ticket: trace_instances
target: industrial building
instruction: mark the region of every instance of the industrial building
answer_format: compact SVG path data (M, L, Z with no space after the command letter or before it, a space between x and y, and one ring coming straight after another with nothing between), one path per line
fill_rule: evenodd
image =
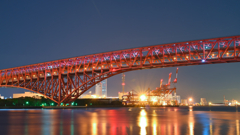
M207 106L208 104L206 98L200 98L200 102L201 106Z
M184 106L188 106L188 100L186 99L181 99L181 104L180 105Z
M125 93L122 92L118 92L118 96L119 100L123 100L122 99L124 95L128 95L128 92L123 92Z
M32 97L33 98L40 99L41 97L45 97L43 95L36 93L30 92L26 92L24 93L15 93L13 94L13 98L27 97Z

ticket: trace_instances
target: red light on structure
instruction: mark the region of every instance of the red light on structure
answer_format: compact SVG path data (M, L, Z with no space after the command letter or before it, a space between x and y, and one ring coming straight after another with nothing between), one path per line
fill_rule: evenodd
M122 83L122 85L125 85L125 83Z
M177 79L175 77L174 82L177 82Z

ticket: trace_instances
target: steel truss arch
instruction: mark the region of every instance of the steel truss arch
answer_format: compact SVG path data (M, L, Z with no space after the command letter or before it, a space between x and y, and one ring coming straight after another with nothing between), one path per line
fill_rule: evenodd
M232 36L230 37L225 37L190 41L166 44L136 48L122 50L95 54L70 58L53 61L6 69L0 70L0 87L18 87L25 88L44 95L55 102L59 104L62 102L71 102L88 90L90 88L99 82L114 75L124 72L135 70L151 68L158 68L180 66L211 64L219 63L240 62L240 36Z

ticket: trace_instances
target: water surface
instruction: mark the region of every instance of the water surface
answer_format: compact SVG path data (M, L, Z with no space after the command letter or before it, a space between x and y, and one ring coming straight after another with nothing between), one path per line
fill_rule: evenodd
M239 123L240 113L238 112L238 108L229 108L224 107L214 108L205 107L199 108L177 107L157 107L135 108L129 108L126 107L122 108L93 108L71 109L21 109L23 110L5 109L0 110L0 135L8 135L6 134L14 135L72 135L79 134L86 135L84 134L95 135L135 135L139 134L144 135L146 134L159 135L220 135L218 134L227 135L239 135Z

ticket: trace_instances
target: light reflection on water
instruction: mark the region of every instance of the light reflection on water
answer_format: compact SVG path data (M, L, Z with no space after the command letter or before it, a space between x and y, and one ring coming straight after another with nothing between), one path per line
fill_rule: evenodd
M147 134L146 129L147 125L148 121L147 123L147 116L146 118L147 112L144 110L146 109L142 109L140 112L139 125L141 129L140 132L141 135L146 135Z
M189 118L188 122L189 124L188 123L189 127L189 133L190 135L194 135L194 115L192 110L192 106L190 106L189 109L189 115L188 120Z
M210 107L211 111L206 111L197 110L193 107L186 108L180 107L164 107L130 108L95 108L73 109L67 109L63 110L59 109L53 110L13 110L0 110L0 128L1 134L5 135L9 134L16 135L73 135L77 134L102 135L134 135L138 134L143 135L149 134L156 135L192 135L196 134L205 135L217 135L221 134L226 135L239 135L239 111L212 111L214 108Z

